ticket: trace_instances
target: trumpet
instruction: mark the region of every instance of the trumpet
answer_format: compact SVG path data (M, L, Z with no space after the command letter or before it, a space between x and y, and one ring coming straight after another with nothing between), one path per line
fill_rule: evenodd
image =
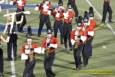
M55 50L55 48L53 48L49 47L51 48L46 48L45 52L47 56L54 52Z
M74 46L73 45L74 49L78 48L80 40L79 39L81 38L77 38L75 41Z

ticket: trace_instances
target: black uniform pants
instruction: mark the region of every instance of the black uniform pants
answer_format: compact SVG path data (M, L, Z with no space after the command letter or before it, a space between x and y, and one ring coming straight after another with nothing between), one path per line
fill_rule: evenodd
M73 52L74 56L74 57L76 69L80 67L81 65L81 58L80 54L81 54L83 49L83 45L79 45L77 49L76 47L74 50L74 54Z
M90 56L91 56L92 52L91 54L92 50L92 46L90 40L88 40L84 45L84 47L82 53L83 59L83 63L84 65L88 65L88 61Z
M0 47L0 73L3 74L3 67L4 69L3 62L4 62L3 59L3 51Z
M91 37L91 40L90 38L88 42L89 48L89 57L92 56L92 51L93 53L92 46L93 37Z
M36 60L34 58L31 62L27 61L25 63L25 68L23 73L23 77L35 77L33 73L36 62Z
M67 43L67 39L69 43L69 48L73 48L72 47L70 39L70 34L72 30L72 25L69 23L65 23L64 21L63 32L64 36L63 34L64 38L64 44L65 48L68 48Z
M50 54L46 56L45 55L44 66L44 67L47 77L54 77L55 75L52 70L52 68L55 56L55 52L54 52Z
M7 44L7 50L8 56L8 60L12 60L13 59L12 54L13 54L14 58L17 56L17 44L14 42L10 42L8 43ZM13 53L12 53L12 52L13 52Z
M26 18L25 14L21 13L16 15L16 20L19 21L20 21L22 16L24 17L23 22L21 24L17 24L18 30L19 32L23 32L23 28L25 25L27 21L26 22Z
M111 6L106 6L108 7L104 6L103 7L103 13L102 22L105 22L107 14L108 12L109 14L109 18L108 19L110 23L112 19L112 11Z
M42 29L44 25L45 24L46 24L47 30L51 30L51 24L49 16L48 16L41 14L40 15L40 20L38 32L38 36L42 35L41 34Z
M62 45L63 41L63 22L61 21L55 21L54 24L54 36L57 37L57 34L59 28L60 34L60 41Z

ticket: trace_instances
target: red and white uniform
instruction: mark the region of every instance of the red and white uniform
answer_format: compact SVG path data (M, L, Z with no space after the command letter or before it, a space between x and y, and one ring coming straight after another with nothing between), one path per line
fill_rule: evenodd
M40 5L35 8L35 10L41 11L40 12L40 13L47 16L47 15L51 15L51 11L52 7L51 3L48 1L46 1L40 4Z
M89 19L90 24L88 28L87 27L88 35L93 37L95 34L95 30L94 29L96 25L96 21L95 23L94 19Z
M32 43L31 47L29 46L31 45L26 44L24 44L20 50L21 59L23 60L27 60L28 58L28 54L30 53L30 49L28 48L31 48L35 49L34 50L33 49L34 53L43 54L45 53L41 51L41 47L37 47L39 46L35 43L33 45Z
M73 10L72 9L68 9L64 14L64 22L67 23L72 23L72 20L75 15Z
M87 27L83 25L82 29L80 30L81 40L85 42L86 40L90 39L89 36L92 37L95 35L94 26L93 27L90 23Z
M89 19L89 21L87 25L88 25L86 28L86 30L85 27L84 22L83 25L84 25L82 29L84 30L84 28L85 30L85 34L89 35L87 36L92 36L92 38L95 34L95 30L94 29L96 25L96 23L93 19Z
M56 7L53 13L54 18L55 16L56 21L62 21L64 16L63 14L64 12L64 7L63 6L59 6L57 9Z
M95 31L93 26L89 26L87 29L87 35L93 37L95 35Z
M85 42L86 41L88 37L87 36L87 31L85 27L83 25L80 31L80 38L82 42Z
M95 28L96 24L97 23L93 20L95 19L90 18L89 20L90 24L89 26L92 26L90 27Z
M46 48L50 48L48 49L52 48L56 49L58 46L58 42L57 37L56 39L53 35L50 39L46 37L47 38L44 38L42 42L42 46L41 46L44 51ZM48 53L52 53L50 51L50 49ZM49 44L49 45L48 46L48 44Z
M79 35L80 37L79 31L77 30L72 30L71 33L70 37L71 43L73 46L75 44L76 40L78 40L79 39L79 43L77 44L80 44L80 39L78 37Z

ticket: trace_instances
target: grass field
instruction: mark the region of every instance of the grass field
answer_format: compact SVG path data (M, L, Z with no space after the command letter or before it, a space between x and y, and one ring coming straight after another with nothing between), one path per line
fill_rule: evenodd
M106 24L100 24L100 20L97 14L95 14L95 19L98 25L97 24L96 31L96 35L93 42L93 55L89 62L89 65L81 70L82 71L77 71L73 69L75 68L74 64L70 64L74 61L73 57L73 53L71 50L70 53L66 53L64 50L62 45L60 46L59 47L56 51L57 52L56 55L55 61L53 69L56 74L56 77L114 77L115 75L115 37L112 33L108 28ZM36 55L37 63L34 72L36 76L37 77L46 77L44 70L43 63L44 56L42 55ZM32 25L30 26L34 27L38 28L39 21L38 16L39 18L39 14L33 10L31 9L25 8L33 13L27 17L28 24L26 25ZM10 64L6 59L7 57L6 44L3 45L4 55L4 77L9 77L11 76L10 71ZM22 77L23 72L24 68L24 61L21 61L19 57L18 58L15 62L16 70L16 77ZM83 15L83 12L89 8L89 7L88 3L84 0L77 0L76 3L78 7L78 9L81 15ZM102 14L102 8L103 0L90 0L97 10ZM18 51L20 47L25 40L25 34L19 34L18 47ZM43 34L40 38L39 38L35 36L32 37L36 43L37 41L40 46L41 42L41 41L44 36ZM113 21L115 21L115 12L114 14L115 6L115 0L111 0L111 3L113 11ZM4 11L0 13L0 23L5 23L5 19L1 16L5 13L5 9ZM106 74L96 73L96 71L98 72L102 70L103 71L110 71L113 73L111 74ZM41 2L40 0L28 0L28 3L32 3ZM113 24L110 24L115 31L115 23L111 23ZM63 0L65 5L66 5L67 1L68 0ZM52 17L51 19L52 23L54 22ZM73 19L73 23L74 25L75 24L74 20ZM106 48L103 48L103 46L106 46Z

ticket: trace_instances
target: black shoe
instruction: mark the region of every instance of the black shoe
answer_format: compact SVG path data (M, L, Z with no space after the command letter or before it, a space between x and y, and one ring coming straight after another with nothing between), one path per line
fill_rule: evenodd
M84 64L83 67L85 67L89 64Z
M110 20L109 23L113 23L114 22Z
M8 61L12 61L14 59L10 58L9 57Z
M51 74L55 77L57 75L54 73Z
M38 34L38 37L42 36Z
M0 72L0 77L3 77L3 73Z
M62 41L61 44L64 44Z
M78 71L81 70L81 66L78 66L77 69Z
M71 51L72 51L72 48L68 49Z
M103 21L101 22L105 24L105 21Z

